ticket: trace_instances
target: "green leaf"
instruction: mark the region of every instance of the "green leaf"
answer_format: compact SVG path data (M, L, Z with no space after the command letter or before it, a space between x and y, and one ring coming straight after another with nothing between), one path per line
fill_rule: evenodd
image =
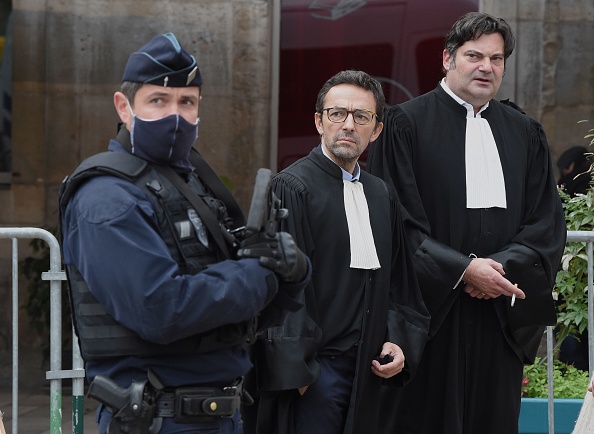
M553 363L553 376L554 398L583 398L589 384L589 376L588 372L579 370L573 366L564 364L556 359ZM545 359L536 358L535 363L524 367L524 378L522 386L522 397L539 398L546 398L548 394L547 364Z

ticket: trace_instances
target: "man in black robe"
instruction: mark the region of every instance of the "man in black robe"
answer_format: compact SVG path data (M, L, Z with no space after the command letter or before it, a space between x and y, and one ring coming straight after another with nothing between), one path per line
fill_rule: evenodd
M255 366L260 399L258 419L258 434L367 434L377 432L381 383L404 384L416 368L426 340L429 320L415 277L405 239L399 204L395 191L383 181L361 170L356 160L381 131L384 97L380 84L366 73L359 71L343 71L327 81L320 91L316 104L315 122L322 143L309 154L273 177L273 189L289 212L289 217L281 223L312 261L314 272L305 293L305 308L289 316L284 326L271 329L259 338L255 350ZM375 360L379 356L393 361Z
M459 18L446 37L442 63L446 76L433 91L387 110L382 136L371 147L367 169L395 186L408 215L405 221L416 273L426 305L431 315L430 337L417 372L399 399L384 400L385 433L446 434L512 434L518 431L523 363L533 363L545 326L556 323L552 289L566 238L565 222L555 183L546 137L541 125L524 114L512 103L493 100L505 72L505 61L514 49L514 37L508 23L483 13L471 13Z

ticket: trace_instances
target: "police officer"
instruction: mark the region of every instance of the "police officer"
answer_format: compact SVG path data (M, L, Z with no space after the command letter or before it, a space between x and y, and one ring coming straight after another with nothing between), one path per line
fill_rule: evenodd
M202 78L195 59L183 48L172 33L157 36L129 57L123 76L121 90L114 94L114 104L122 124L116 138L110 141L108 151L86 159L62 185L60 196L62 249L69 282L74 321L86 367L90 393L104 403L98 409L99 432L159 433L202 432L242 433L242 423L238 408L243 395L242 378L252 367L246 346L261 329L282 323L286 312L298 310L302 291L311 275L311 264L286 232L271 237L255 236L239 245L236 235L244 224L241 210L209 166L192 146L197 137Z

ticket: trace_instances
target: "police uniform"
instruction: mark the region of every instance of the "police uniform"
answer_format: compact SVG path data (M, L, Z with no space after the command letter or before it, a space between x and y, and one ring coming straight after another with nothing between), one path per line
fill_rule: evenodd
M309 264L302 282L288 283L255 258L235 259L221 248L200 213L169 179L156 169L157 163L133 148L128 130L123 126L118 136L109 143L108 152L88 159L63 183L61 194L61 231L63 256L68 276L74 321L86 366L87 379L90 383L98 377L113 382L134 397L134 384L146 385L143 394L150 390L151 433L200 432L214 429L226 433L242 433L241 420L237 408L242 394L241 379L252 367L247 347L254 333L269 325L281 323L287 311L300 308L299 296L311 273ZM195 59L180 46L172 33L156 37L131 56L125 69L123 81L171 86L201 86L202 80ZM218 186L208 185L187 157L169 164L214 215L222 234L236 228L243 222L236 203L217 197ZM102 405L98 411L99 430L104 434L116 408ZM235 216L228 211L234 207Z

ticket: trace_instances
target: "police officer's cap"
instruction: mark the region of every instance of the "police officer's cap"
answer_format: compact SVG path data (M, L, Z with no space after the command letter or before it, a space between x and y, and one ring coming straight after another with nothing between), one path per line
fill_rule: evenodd
M165 33L154 38L130 56L124 71L122 81L177 87L196 86L202 86L202 79L195 58L191 55L181 46L173 33Z

